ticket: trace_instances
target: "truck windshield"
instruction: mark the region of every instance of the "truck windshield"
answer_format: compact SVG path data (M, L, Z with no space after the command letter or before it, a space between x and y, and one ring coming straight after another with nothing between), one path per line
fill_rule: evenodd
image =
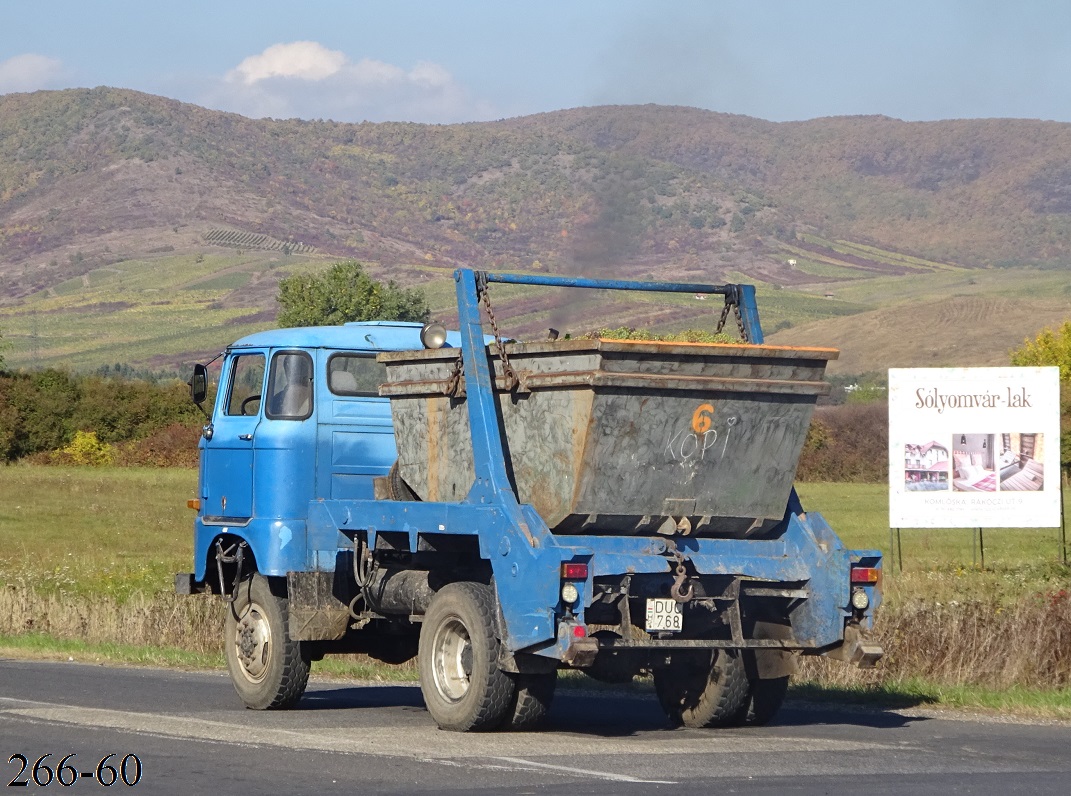
M268 400L265 414L268 418L275 419L302 420L310 416L312 411L312 377L313 373L311 356L304 352L279 352L272 357L268 386Z

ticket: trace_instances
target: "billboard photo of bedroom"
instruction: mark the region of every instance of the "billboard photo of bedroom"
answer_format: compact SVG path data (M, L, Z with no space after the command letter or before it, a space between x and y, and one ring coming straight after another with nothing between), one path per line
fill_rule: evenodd
M1019 433L1011 432L999 434L1000 452L998 458L1000 480L999 487L1000 491L1041 491L1044 486L1043 472L1044 448L1044 435L1039 433Z
M995 492L997 488L996 455L995 445L998 434L968 434L958 433L953 435L953 451L952 456L953 476L952 491L965 492Z

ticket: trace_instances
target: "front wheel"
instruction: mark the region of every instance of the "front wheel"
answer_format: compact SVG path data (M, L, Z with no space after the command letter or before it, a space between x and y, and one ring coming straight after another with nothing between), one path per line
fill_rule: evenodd
M274 594L267 579L259 573L239 584L237 595L228 608L225 621L224 644L229 673L235 688L247 708L260 710L289 708L296 704L304 693L309 677L310 663L302 654L300 642L291 640L288 631L288 599Z
M460 582L447 585L437 592L432 599L420 631L418 661L421 688L428 710L441 729L465 732L492 729L500 725L513 705L516 687L513 680L498 666L499 644L495 629L495 607L493 593L488 586L471 582Z
M697 658L687 658L654 671L654 684L661 706L674 725L696 728L737 726L745 720L750 694L748 677L741 657L738 652L723 649Z

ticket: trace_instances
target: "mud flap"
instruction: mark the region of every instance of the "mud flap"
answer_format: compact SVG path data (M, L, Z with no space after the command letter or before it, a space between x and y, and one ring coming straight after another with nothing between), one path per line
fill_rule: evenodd
M289 637L295 641L334 640L341 639L347 631L350 615L347 603L341 601L334 593L334 572L288 572L287 579L289 606Z

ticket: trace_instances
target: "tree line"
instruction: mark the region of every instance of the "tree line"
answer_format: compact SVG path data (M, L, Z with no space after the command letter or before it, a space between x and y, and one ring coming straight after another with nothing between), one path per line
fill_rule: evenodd
M204 417L189 399L187 387L180 379L147 378L124 365L104 367L94 374L80 375L56 369L14 373L4 372L0 337L0 461L48 455L55 461L80 463L191 464L196 460L196 435ZM877 374L867 374L846 394L845 378L832 377L836 391L847 398L845 405L818 407L810 427L796 474L801 481L887 481L887 407ZM374 281L357 261L345 261L316 274L297 274L279 282L279 326L315 326L366 320L426 321L430 311L422 291ZM1043 330L1012 353L1011 364L1019 366L1059 366L1061 385L1061 467L1071 473L1071 319L1058 328ZM117 453L106 446L126 445Z

